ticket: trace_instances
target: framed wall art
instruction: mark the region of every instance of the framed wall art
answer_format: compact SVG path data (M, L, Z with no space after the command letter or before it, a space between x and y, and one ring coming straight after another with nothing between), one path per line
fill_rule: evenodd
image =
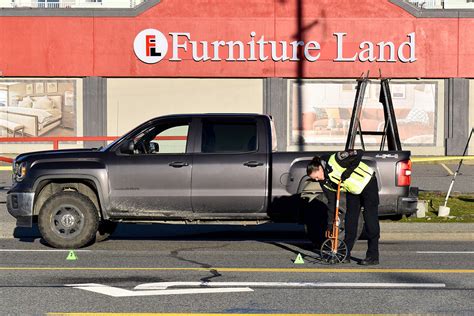
M47 82L46 87L47 93L57 93L58 89L57 82Z
M33 85L31 82L30 84L26 84L26 92L25 90L26 95L32 95L33 93Z
M35 85L35 94L43 94L44 92L44 83L42 82L36 82Z

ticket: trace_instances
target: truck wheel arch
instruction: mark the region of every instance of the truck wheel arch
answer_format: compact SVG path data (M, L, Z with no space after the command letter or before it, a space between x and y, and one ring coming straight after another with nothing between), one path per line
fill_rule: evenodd
M42 177L36 181L34 188L35 195L33 215L38 215L41 208L49 197L60 191L75 191L89 198L99 212L99 217L106 220L108 217L103 207L104 203L101 194L100 187L94 179L86 178L74 178L70 177Z
M76 191L69 191L60 191L49 197L42 207L38 216L38 227L43 238L48 244L56 248L69 249L74 249L82 247L93 241L98 229L99 221L99 213L90 199L84 195Z
M303 193L308 186L312 186L314 183L309 177L305 175L300 180L298 185L297 194L299 194ZM322 193L322 189L317 190L321 193ZM317 185L319 189L319 184L317 184Z

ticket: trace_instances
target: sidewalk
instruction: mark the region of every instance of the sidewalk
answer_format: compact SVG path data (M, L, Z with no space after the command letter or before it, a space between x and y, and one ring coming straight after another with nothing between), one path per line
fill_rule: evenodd
M396 240L429 240L438 241L455 240L474 241L474 223L411 223L389 222L380 222L381 230L381 241Z

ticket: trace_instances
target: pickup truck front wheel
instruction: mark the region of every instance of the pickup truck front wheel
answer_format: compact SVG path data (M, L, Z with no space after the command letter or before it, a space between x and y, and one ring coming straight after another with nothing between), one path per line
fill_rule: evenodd
M83 247L93 240L98 229L99 221L98 212L93 203L86 196L74 191L64 191L52 195L44 204L39 212L38 221L38 225L41 235L48 244L56 248L62 248L71 249Z

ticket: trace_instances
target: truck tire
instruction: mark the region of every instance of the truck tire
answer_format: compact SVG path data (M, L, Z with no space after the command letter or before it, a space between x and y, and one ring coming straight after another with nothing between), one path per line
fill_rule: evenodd
M107 240L110 236L116 230L117 224L116 222L106 221L101 221L99 224L95 239L96 242L101 242Z
M48 244L55 248L72 249L83 247L93 240L98 229L99 221L99 217L98 212L93 203L86 196L74 191L62 191L53 195L45 202L40 211L38 217L38 225L41 235Z

